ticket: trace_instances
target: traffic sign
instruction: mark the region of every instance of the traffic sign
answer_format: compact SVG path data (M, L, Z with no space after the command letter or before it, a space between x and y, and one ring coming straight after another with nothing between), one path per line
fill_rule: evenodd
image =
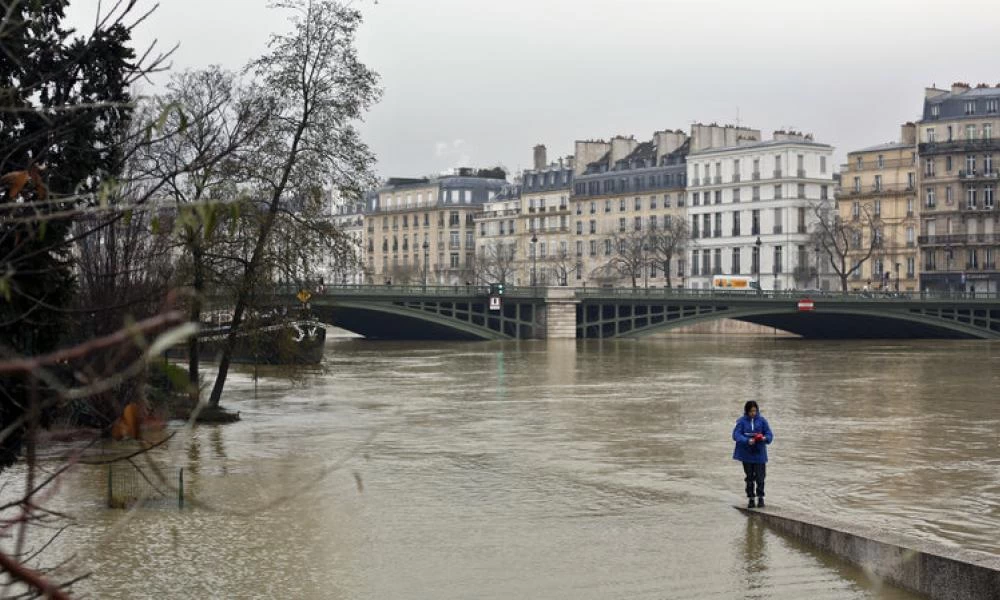
M304 304L308 302L311 299L312 295L309 291L305 289L301 289L296 296L299 301Z
M804 298L799 300L797 306L799 311L813 311L815 307L814 306L814 301L808 298Z
M501 310L501 297L497 296L490 296L489 301L489 309L492 311L497 311Z

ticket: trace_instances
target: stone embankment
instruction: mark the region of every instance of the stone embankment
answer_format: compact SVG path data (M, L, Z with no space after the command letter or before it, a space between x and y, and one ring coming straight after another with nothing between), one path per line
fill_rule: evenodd
M861 567L873 575L900 587L936 600L1000 600L1000 557L920 540L910 539L883 529L854 526L836 522L821 516L800 514L773 507L751 510L739 508L751 518L759 519L772 528Z

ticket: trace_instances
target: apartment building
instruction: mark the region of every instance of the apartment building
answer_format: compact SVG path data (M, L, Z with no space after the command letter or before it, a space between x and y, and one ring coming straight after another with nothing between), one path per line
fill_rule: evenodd
M525 224L520 220L521 211L521 180L519 176L511 183L505 184L496 194L493 200L483 204L483 211L474 216L476 231L476 258L478 283L505 283L515 285L527 285L523 267L527 251L519 234Z
M690 147L689 137L682 131L665 130L654 133L651 140L639 142L633 137L616 136L609 141L598 140L576 141L574 178L570 209L572 226L571 254L576 262L568 285L631 285L622 274L610 266L616 252L615 243L622 243L624 239L668 227L673 219L683 219L684 211L686 174L685 159ZM642 285L662 286L667 284L663 268L653 261L643 274ZM676 286L684 279L684 256L678 256L671 267L671 284Z
M913 291L918 289L919 263L917 240L920 229L920 205L917 198L916 171L917 167L916 124L908 123L901 127L900 141L848 152L847 163L841 167L841 186L837 194L837 206L841 221L857 223L859 235L848 254L853 264L872 251L871 256L851 276L852 288L861 289L866 285L878 289L901 291Z
M1000 292L1000 273L997 269L997 255L1000 238L997 223L996 197L1000 170L996 162L1000 143L993 135L1000 123L1000 88L981 84L975 88L963 83L955 83L949 91L932 87L925 90L923 117L918 123L918 182L920 197L920 234L918 240L922 252L920 290Z
M338 194L332 194L330 204L330 219L335 226L345 237L354 253L354 260L345 260L340 256L323 257L322 262L325 282L339 284L361 284L365 282L364 269L366 262L364 240L364 215L366 200L370 201L376 198L375 192L369 192L364 200L352 200L342 197Z
M389 180L370 201L365 217L366 233L365 247L369 283L394 283L461 284L475 281L475 230L474 216L504 187L506 174L500 169L479 170L462 168L454 174L430 178L394 178Z
M732 144L725 140L723 146L701 144L687 156L688 212L691 234L688 252L691 270L690 288L710 288L713 274L739 274L756 276L763 289L828 288L832 284L821 269L817 276L817 265L824 265L811 238L818 207L833 200L832 146L815 142L811 136L795 132L775 131L771 140L764 141L743 135Z

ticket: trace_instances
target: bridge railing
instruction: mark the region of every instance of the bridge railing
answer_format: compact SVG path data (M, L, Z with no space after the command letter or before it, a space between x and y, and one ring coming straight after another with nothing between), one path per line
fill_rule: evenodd
M571 288L578 299L596 298L640 299L676 298L698 300L730 298L748 300L772 301L777 300L796 301L801 299L897 303L901 301L939 301L943 302L970 301L993 303L1000 301L1000 294L995 292L929 291L909 292L793 290L728 290L712 289L620 287L577 287ZM436 297L453 297L457 298L484 297L490 296L490 285L440 285L400 284L386 285L348 284L323 286L308 289L313 298L328 296ZM545 298L548 287L514 286L506 285L503 297ZM275 290L275 294L293 297L303 288L295 286L282 286Z

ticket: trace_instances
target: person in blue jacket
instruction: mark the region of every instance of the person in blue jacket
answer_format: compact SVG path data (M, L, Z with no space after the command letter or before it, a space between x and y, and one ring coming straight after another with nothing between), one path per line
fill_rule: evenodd
M756 506L764 507L766 464L768 460L767 447L773 440L773 434L766 419L760 415L757 401L746 401L744 408L744 414L736 423L732 436L736 443L733 458L742 462L745 475L746 491L748 499L748 508L755 508L755 495L757 499Z

